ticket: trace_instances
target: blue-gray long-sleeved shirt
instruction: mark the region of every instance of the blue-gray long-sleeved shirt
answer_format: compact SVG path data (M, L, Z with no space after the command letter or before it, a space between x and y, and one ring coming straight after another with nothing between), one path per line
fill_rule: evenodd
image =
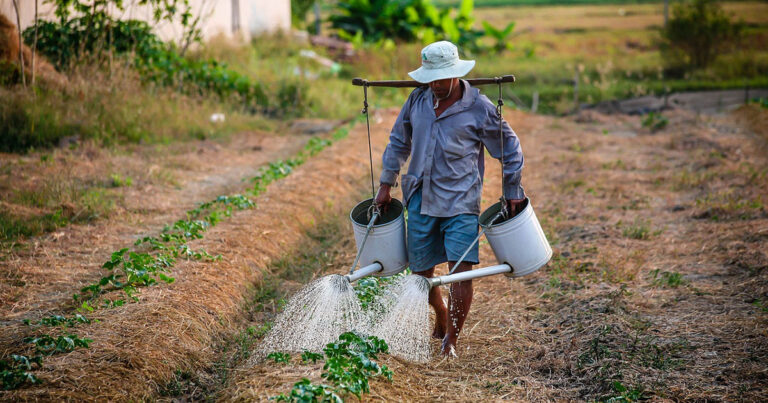
M389 144L383 154L383 169L380 179L382 183L395 184L402 165L411 156L407 174L402 175L401 184L406 204L414 192L421 186L422 194L421 214L437 217L450 217L460 214L479 214L484 163L483 156L483 145L493 158L501 159L501 138L495 104L464 80L460 80L464 90L462 98L446 109L439 117L435 117L433 94L430 88L418 88L413 91L404 105L391 131ZM523 156L518 137L504 120L502 129L504 142L503 148L504 192L507 199L524 199L524 191L520 183L523 164Z

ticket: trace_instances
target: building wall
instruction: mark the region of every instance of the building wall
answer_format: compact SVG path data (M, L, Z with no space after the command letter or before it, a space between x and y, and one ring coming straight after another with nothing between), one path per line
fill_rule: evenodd
M290 29L290 0L190 0L194 16L200 15L203 40L206 41L218 35L248 39L253 35L268 32ZM152 13L150 8L133 5L134 0L126 0L126 11L120 13L117 17L128 19L140 19L152 23ZM158 35L165 40L180 41L183 31L180 24L171 24L166 22L157 24L155 28ZM19 4L22 30L34 23L35 0L17 0ZM38 15L40 19L51 19L55 18L52 5L42 0L38 0ZM0 0L0 11L16 23L16 15L12 0Z

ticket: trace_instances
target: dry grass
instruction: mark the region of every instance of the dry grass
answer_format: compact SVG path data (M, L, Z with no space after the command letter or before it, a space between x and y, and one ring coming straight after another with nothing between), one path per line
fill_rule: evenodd
M215 359L213 345L235 329L247 289L260 281L270 260L281 256L295 245L305 230L315 224L318 216L337 209L345 209L350 202L347 198L360 187L360 173L365 171L367 157L362 153L348 153L343 150L364 149L364 136L358 131L324 152L325 158L311 160L287 178L271 186L258 200L258 209L239 213L208 232L205 239L189 245L226 257L219 263L179 262L172 273L178 279L173 285L149 288L142 291L141 302L112 309L98 310L92 316L101 322L78 331L80 336L96 340L90 348L48 358L40 374L45 384L3 394L6 398L24 400L45 399L116 400L149 398L172 378L174 370L191 370L203 368ZM110 238L82 240L88 245L98 245L98 249L72 245L74 240L66 239L67 251L51 240L35 250L35 256L10 259L12 267L5 275L27 283L14 298L13 303L5 304L3 316L9 324L0 337L0 347L4 352L18 348L21 338L30 333L29 328L20 325L17 318L38 316L69 310L69 296L88 280L99 274L99 263L107 258L110 249L128 244L132 239L118 239L117 234L104 230ZM324 188L310 185L319 182L328 183ZM45 265L34 264L38 259L46 259Z
M585 123L512 113L511 122L522 138L527 158L525 184L557 254L549 266L532 276L511 282L501 277L477 280L474 306L462 336L458 360L413 364L389 357L383 361L396 372L394 382L374 379L370 399L399 401L450 400L598 400L613 397L683 400L762 400L766 398L764 369L768 354L765 338L768 260L766 253L768 217L764 208L740 207L717 220L698 218L705 207L695 200L728 187L738 188L739 198L768 198L765 175L755 180L750 172L764 172L768 167L764 156L756 151L757 140L736 127L732 118L701 118L679 110L670 114L671 126L658 134L627 137L627 132L642 133L640 118L594 116ZM263 363L251 369L242 367L220 396L221 400L262 400L286 391L303 376L318 381L320 367ZM709 180L690 187L679 187L672 179L684 168L716 171ZM484 199L486 205L495 199L498 184L496 164L490 164ZM648 237L624 235L625 225L648 225ZM488 264L494 260L486 244L481 249L481 260ZM723 152L728 158L711 155L713 150ZM340 258L336 267L341 271L345 262Z
M766 157L758 151L760 139L738 128L731 117L704 118L680 111L669 113L670 126L655 135L642 134L639 117L604 117L558 119L511 112L506 115L522 138L527 164L524 183L557 254L548 267L531 276L511 282L500 276L476 281L475 302L460 342L459 360L413 364L388 357L384 360L395 372L394 383L374 379L370 398L385 400L596 400L617 396L680 400L765 400L766 326L768 299L768 258L766 254L768 216L763 206L719 205L718 220L706 215L708 195L719 195L728 189L740 199L767 200ZM358 130L270 188L258 201L258 209L237 213L233 219L220 224L195 246L226 257L220 264L183 263L173 269L178 283L144 290L143 302L97 313L102 322L85 328L83 335L98 340L89 348L48 360L43 385L4 395L15 399L92 399L129 400L149 398L173 378L173 370L204 373L222 359L215 346L249 324L241 308L250 283L260 284L270 261L298 251L304 233L326 216L345 220L345 212L362 187L367 164L363 131ZM236 367L217 397L224 400L261 400L285 391L302 376L318 379L319 366L281 366L265 363L252 368ZM491 204L499 187L497 164L490 162L483 205ZM351 244L347 236L331 253L336 255L327 271L342 271L352 256L340 252ZM389 111L374 129L375 152L380 155L393 114ZM0 339L3 349L16 345L24 329L12 324ZM625 236L623 229L627 225L648 225L648 238ZM693 173L714 172L683 186L675 179L686 170ZM486 244L481 247L481 261L494 261ZM48 299L42 286L33 294L35 299ZM59 255L53 262L67 261L75 255ZM48 303L49 313L61 304Z

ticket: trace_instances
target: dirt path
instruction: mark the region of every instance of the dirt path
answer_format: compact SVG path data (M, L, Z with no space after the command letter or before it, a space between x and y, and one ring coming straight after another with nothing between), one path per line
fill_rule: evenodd
M556 252L552 262L537 274L510 282L501 276L476 281L475 300L460 343L458 360L413 364L389 357L385 361L395 373L394 382L374 380L370 397L375 400L402 401L450 400L598 400L612 397L684 400L767 400L768 258L765 251L768 244L768 164L764 156L765 139L737 125L731 117L699 118L689 112L673 111L669 128L653 135L641 129L639 118L593 115L568 120L511 113L511 120L522 141L526 155L524 183ZM262 400L286 391L303 376L318 380L322 367L263 363L252 368L243 367L220 396L224 400ZM498 165L489 163L483 205L491 204L497 197ZM487 265L495 261L486 243L481 249L481 260ZM343 268L349 256L340 254L335 267Z

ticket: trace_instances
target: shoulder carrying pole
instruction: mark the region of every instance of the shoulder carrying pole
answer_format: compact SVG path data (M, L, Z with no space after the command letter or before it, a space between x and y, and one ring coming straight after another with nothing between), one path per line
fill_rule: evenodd
M411 80L393 80L371 81L361 78L354 78L351 83L356 86L373 87L390 87L394 88L425 87L429 85L427 84ZM500 77L467 79L466 81L474 86L479 85L483 85L507 83L515 83L515 75L505 75Z

